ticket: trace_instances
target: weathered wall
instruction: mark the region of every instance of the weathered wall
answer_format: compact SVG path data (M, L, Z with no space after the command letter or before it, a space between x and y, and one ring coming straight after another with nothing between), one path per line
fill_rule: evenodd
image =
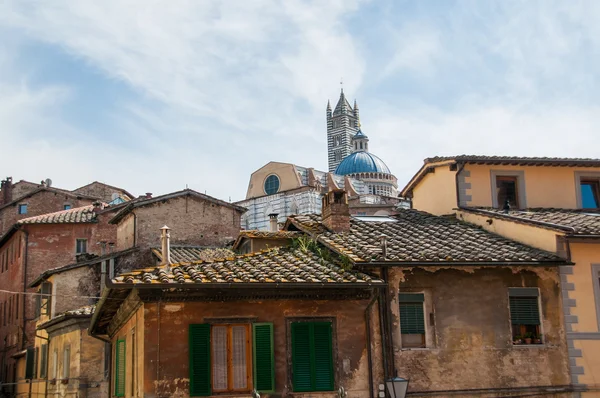
M421 268L406 269L393 268L390 272L390 293L392 320L392 336L395 348L395 362L399 376L410 378L410 392L429 391L564 385L570 384L565 331L561 307L560 280L557 268L525 268L489 267L439 268L426 270ZM514 346L512 340L508 299L508 287L536 287L540 288L542 320L542 331L545 341L544 345ZM402 349L399 316L398 293L411 292L425 291L431 300L429 304L433 315L425 314L426 328L432 342L427 349Z
M52 380L56 377L56 383L49 383L48 388L48 396L57 398L77 394L81 389L80 384L85 384L85 379L81 379L81 357L83 352L81 342L81 330L78 322L65 322L64 327L59 331L55 333L50 333L50 342L48 354L49 365L48 370L48 379ZM66 364L64 360L64 351L66 346L70 346L70 360L68 372L68 378L64 377ZM56 352L57 358L57 365L54 369L53 359L54 352Z
M87 328L80 328L82 349L80 359L80 385L85 383L84 389L87 398L103 398L108 396L109 390L108 379L105 375L104 369L105 353L105 348L110 349L110 345L100 340L90 336Z
M437 215L451 214L453 209L457 207L456 194L456 184L455 177L456 171L451 171L448 165L443 165L435 168L435 172L427 174L413 190L412 204L413 208L431 213Z
M145 332L144 355L144 381L143 388L145 397L189 397L188 336L189 324L204 323L210 318L244 318L257 322L270 322L274 323L275 373L276 394L287 395L289 391L288 356L290 351L288 347L287 321L298 317L321 317L334 319L334 335L333 339L336 389L341 386L345 387L349 397L368 397L368 374L364 312L368 302L364 300L353 301L263 300L256 300L248 302L233 302L213 303L197 302L175 303L146 303L144 307L144 326ZM318 393L321 397L333 398L337 393ZM292 393L297 397L314 395L314 393ZM119 335L127 334L127 327L123 327Z
M49 277L47 281L53 284L53 291L58 295L52 304L52 315L54 316L69 310L74 310L84 306L96 303L98 300L92 297L99 297L101 292L100 285L100 264L89 265L55 274Z
M131 213L126 216L118 223L117 228L117 251L124 250L134 247L135 243L135 213Z
M143 396L148 397L144 391L144 379L149 363L158 360L156 356L148 357L146 353L146 345L153 334L158 333L158 330L152 330L145 328L145 314L144 307L140 306L136 311L133 311L123 325L115 335L111 337L112 349L111 355L112 363L111 371L112 377L112 384L109 388L112 396L114 396L116 354L115 353L117 340L121 339L125 339L126 349L126 355L125 394L126 398ZM180 361L187 361L187 358L179 357ZM173 341L166 341L167 347Z
M160 247L161 228L166 224L171 230L171 245L178 245L221 246L236 239L239 233L241 212L227 206L223 206L191 196L182 196L175 198L139 207L133 210L136 215L136 230L137 236L136 245L142 248L153 247Z
M64 205L69 204L74 208L84 206L91 204L95 200L79 198L70 195L48 191L41 191L31 196L23 199L13 205L0 209L0 235L4 234L11 226L21 219L58 211L64 210ZM27 204L27 214L18 214L18 204ZM14 199L18 199L15 195Z
M543 207L570 208L577 208L576 192L580 188L575 186L575 172L582 172L589 173L593 172L600 173L600 168L551 167L517 166L489 165L468 165L464 168L470 172L470 176L466 178L466 182L472 184L467 192L472 198L468 206L492 206L491 170L524 171L526 200L528 208Z
M269 175L274 174L278 176L280 183L279 192L294 189L300 187L302 184L294 166L294 165L288 163L271 162L256 171L251 175L246 197L246 199L263 196L267 195L264 190L264 182Z
M122 196L128 197L122 189L108 185L95 181L95 182L79 188L72 192L77 193L84 195L96 197L105 202L108 203L112 201L112 195L115 194Z

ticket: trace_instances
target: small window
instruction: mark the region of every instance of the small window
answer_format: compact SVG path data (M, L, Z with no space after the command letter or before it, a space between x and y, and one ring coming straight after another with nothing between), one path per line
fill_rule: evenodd
M333 356L332 333L332 322L291 322L292 374L292 388L294 392L334 391L334 373Z
M69 204L65 204L63 207L64 210L69 210L73 207Z
M274 194L278 192L280 187L280 181L277 175L272 174L267 177L264 184L264 190L267 195L269 195Z
M335 162L336 161L341 161L342 159L342 154L341 150L335 150L334 155Z
M63 366L62 371L63 369L62 375L62 379L68 379L70 376L70 346L66 346L64 349L63 354Z
M399 295L400 315L400 323L402 342L402 348L426 348L424 306L424 293L403 293Z
M27 214L27 204L19 204L18 207L18 214Z
M76 254L88 253L87 252L87 239L76 239Z
M511 208L519 208L518 195L517 189L518 184L516 176L496 176L496 185L497 203L499 208L504 208L507 201Z
M540 315L539 306L539 290L536 288L509 288L509 298L511 325L513 344L540 344L542 340Z
M599 208L600 206L600 187L599 180L595 179L582 179L580 183L581 197L582 204L582 208L586 209Z

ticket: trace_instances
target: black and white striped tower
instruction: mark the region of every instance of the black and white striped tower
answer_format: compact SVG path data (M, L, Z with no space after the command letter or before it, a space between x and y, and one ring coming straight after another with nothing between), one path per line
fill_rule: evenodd
M327 132L328 154L328 168L330 172L334 172L343 159L347 156L352 153L353 148L352 143L352 138L358 130L358 108L354 109L347 100L342 89L340 95L340 99L332 113L329 101L327 109Z

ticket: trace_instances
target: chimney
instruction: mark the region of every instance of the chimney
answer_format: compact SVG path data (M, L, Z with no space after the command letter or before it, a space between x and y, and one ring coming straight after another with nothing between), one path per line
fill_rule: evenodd
M167 265L171 264L170 251L170 228L166 225L161 228L162 235L161 233L161 252L162 260L161 265Z
M278 213L271 213L267 216L269 216L270 225L269 230L271 232L277 232L278 230Z
M102 202L98 201L94 201L92 205L93 205L93 212L97 214L98 213L103 209L102 204Z
M331 190L324 195L322 199L322 222L325 227L334 232L340 233L341 232L346 232L350 230L350 217L347 193L341 189L334 189L336 190Z
M6 177L6 179L1 182L0 188L2 195L2 204L6 204L12 201L12 177Z
M145 194L145 198L149 199L152 198L152 193L148 192L146 193Z

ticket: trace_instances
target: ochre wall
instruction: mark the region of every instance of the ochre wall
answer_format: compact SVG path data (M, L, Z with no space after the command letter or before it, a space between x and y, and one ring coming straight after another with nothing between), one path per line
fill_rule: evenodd
M117 246L116 250L120 251L134 247L135 239L135 213L130 213L121 220L119 222L117 226Z
M150 338L157 331L146 329L144 324L145 314L144 307L140 306L136 311L134 311L115 335L111 337L112 349L111 356L112 360L111 373L111 385L109 386L110 396L114 396L115 379L116 343L118 339L125 339L126 359L125 386L125 398L144 396L147 397L144 393L144 376L147 371L145 364L145 358L147 358L149 363L155 361L157 357L148 357L145 353L145 339ZM187 362L187 357L180 356L180 360ZM170 345L171 341L167 338L164 344ZM181 323L181 319L176 322Z
M412 205L414 209L425 211L436 215L440 215L453 213L455 208L457 207L455 171L451 171L448 165L444 165L435 168L435 172L427 174L413 190Z
M279 191L284 191L294 189L300 187L301 185L294 165L287 163L271 162L252 173L248 187L246 199L263 196L265 196L264 187L264 183L267 177L272 174L275 174L279 177L280 183Z
M493 266L489 267L433 268L390 268L390 283L392 335L396 349L395 359L398 375L410 379L410 391L455 390L563 385L570 384L566 341L561 306L560 283L558 268L516 268ZM513 346L512 341L508 295L508 287L536 287L540 289L542 321L542 331L545 341L544 345L524 346ZM425 314L426 327L434 343L427 349L400 349L402 339L400 330L398 293L426 291L430 295L433 318Z
M556 252L557 248L556 243L556 239L557 235L562 235L562 233L555 231L531 226L504 220L497 218L491 218L488 216L461 211L457 211L457 216L459 219L482 227L488 231L520 242L537 248L551 252ZM491 224L486 221L491 219L492 220Z
M145 303L144 388L144 397L189 397L188 333L189 325L207 322L207 318L255 318L251 322L270 322L274 323L275 369L276 394L284 396L288 393L288 354L287 319L298 317L312 318L317 317L335 318L334 333L334 357L336 386L343 386L351 397L368 397L368 367L364 316L367 300L352 301L266 300L215 303L197 302L175 303ZM317 394L321 397L332 398L337 396L335 392ZM313 393L292 393L296 397L318 395ZM381 362L379 355L374 361Z
M466 192L472 196L472 200L468 202L468 206L477 206L492 207L492 200L491 170L502 171L524 171L527 208L544 207L569 208L577 208L576 194L575 177L576 172L600 172L600 168L549 167L489 165L469 165L464 166L470 172L470 176L465 178L467 183L471 183L471 188Z

